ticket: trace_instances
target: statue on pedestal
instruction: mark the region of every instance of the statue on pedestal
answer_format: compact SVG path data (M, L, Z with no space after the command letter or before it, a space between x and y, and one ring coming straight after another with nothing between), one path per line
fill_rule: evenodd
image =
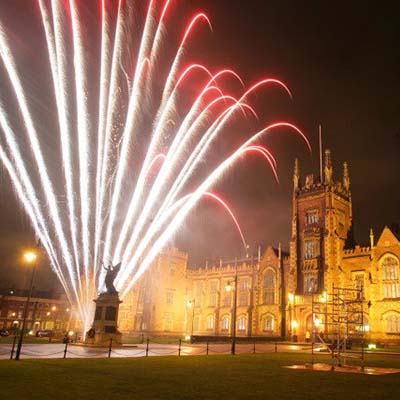
M121 344L121 334L118 330L118 314L120 302L118 292L113 284L122 264L120 263L115 266L111 265L107 267L103 267L106 271L104 282L105 286L105 290L99 294L97 299L95 300L96 306L93 323L91 328L86 334L86 344L92 345L105 346L109 343L111 338L116 344Z
M118 264L114 266L110 265L108 267L104 267L104 268L107 272L105 277L106 293L111 294L118 294L118 293L114 285L114 281L120 269L121 265L121 263Z

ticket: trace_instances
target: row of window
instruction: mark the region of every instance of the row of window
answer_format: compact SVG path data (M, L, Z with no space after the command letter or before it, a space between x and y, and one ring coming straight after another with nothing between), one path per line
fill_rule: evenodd
M276 273L272 268L268 268L264 274L263 289L263 304L276 304ZM237 301L239 306L246 306L250 304L250 300L251 288L249 279L243 279L238 281L238 297ZM218 281L212 281L210 286L208 306L213 307L218 307L218 298L219 294L218 287ZM222 294L222 307L231 307L232 303L232 292L228 292L224 291ZM196 304L201 304L201 300L203 296L203 282L197 282L195 292ZM173 304L169 303L166 304Z
M275 323L275 319L272 315L268 314L263 319L263 330L267 332L274 331ZM248 328L248 319L246 315L240 315L237 320L237 324L236 328L238 332L246 332ZM208 315L206 319L206 329L210 331L214 331L216 327L216 320L214 315ZM227 315L221 318L221 331L229 331L231 326L231 317ZM195 331L200 331L200 316L195 316L193 326Z

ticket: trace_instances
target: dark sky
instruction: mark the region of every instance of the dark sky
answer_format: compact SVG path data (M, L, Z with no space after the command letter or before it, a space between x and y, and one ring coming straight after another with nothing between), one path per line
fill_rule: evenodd
M312 143L314 151L311 156L302 142L287 132L262 141L274 152L278 161L280 184L275 182L271 173L260 158L241 162L214 190L227 199L237 215L249 243L263 242L275 245L280 241L287 247L290 231L292 173L294 157L299 157L302 173L318 172L318 124L322 125L324 147L331 147L336 176L340 177L343 161L349 161L352 187L355 230L358 241L367 241L370 226L379 232L383 226L399 220L399 203L400 165L398 158L400 147L399 107L400 103L400 59L399 55L400 31L397 8L389 2L341 1L197 0L179 2L175 10L176 28L183 27L192 11L205 10L213 23L213 33L199 28L188 52L189 59L203 62L214 68L231 67L238 71L248 84L264 77L280 78L289 86L295 96L293 101L288 100L279 90L268 89L254 99L254 104L259 112L262 125L282 119L295 123L304 131ZM229 219L214 203L204 202L196 210L176 238L176 243L191 254L191 264L199 264L207 257L233 257L241 253L240 240ZM0 281L7 285L18 279L20 248L34 241L27 221L13 197L7 176L4 172L1 177L0 210ZM24 0L1 0L0 16L13 36L26 63L36 55L27 51L25 37L35 41L35 46L40 46L37 12L26 4L36 2ZM235 132L232 138L245 137L254 130Z

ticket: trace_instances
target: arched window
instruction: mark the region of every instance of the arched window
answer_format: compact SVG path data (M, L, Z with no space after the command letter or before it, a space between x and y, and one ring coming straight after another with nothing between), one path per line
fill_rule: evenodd
M215 319L214 315L209 315L207 318L207 330L213 330L215 326Z
M399 266L399 262L398 259L390 255L386 255L383 259L381 263L382 272L383 290L383 298L399 298L400 296Z
M275 304L275 288L276 284L275 273L271 268L268 268L265 274L264 279L264 304Z
M238 319L237 327L239 332L245 332L247 329L247 320L246 316L240 316Z
M386 323L386 332L390 334L400 334L400 313L390 313L385 317Z
M274 327L275 323L274 317L272 315L268 314L269 315L266 315L264 319L264 323L263 330L266 331L274 331Z
M230 322L229 317L230 316L224 316L221 321L221 330L224 331L228 331L229 329Z

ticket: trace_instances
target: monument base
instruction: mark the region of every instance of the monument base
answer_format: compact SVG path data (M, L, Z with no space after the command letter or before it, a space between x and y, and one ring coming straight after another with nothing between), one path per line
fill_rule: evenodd
M118 331L117 326L119 306L122 301L120 300L117 292L111 293L105 292L107 293L101 293L98 298L94 300L96 304L96 308L94 320L92 327L86 334L85 340L85 344L102 347L109 347L111 339L113 344L118 345L122 345L122 334Z

